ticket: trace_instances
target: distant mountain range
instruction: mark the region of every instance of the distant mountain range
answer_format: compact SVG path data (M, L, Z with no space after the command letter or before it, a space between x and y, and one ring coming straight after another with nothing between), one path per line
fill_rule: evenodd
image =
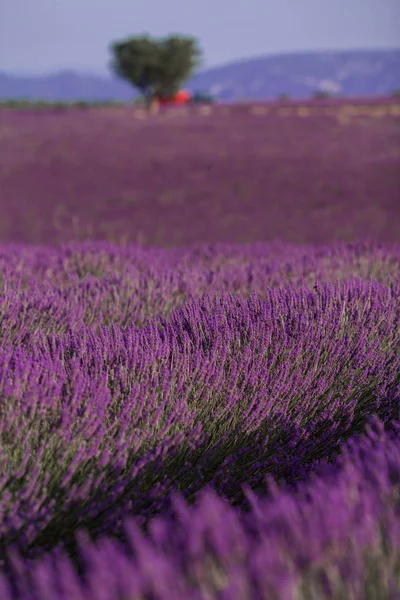
M191 91L199 91L213 95L217 100L226 101L274 99L283 93L294 98L309 98L319 91L341 96L369 96L390 94L395 90L400 88L400 49L386 50L319 51L306 53L286 54L259 57L233 62L223 66L202 71L188 81L184 87ZM37 76L19 76L8 73L0 73L0 99L21 99L59 101L85 100L90 101L132 101L139 93L126 82L114 78L70 71L61 71L53 74Z

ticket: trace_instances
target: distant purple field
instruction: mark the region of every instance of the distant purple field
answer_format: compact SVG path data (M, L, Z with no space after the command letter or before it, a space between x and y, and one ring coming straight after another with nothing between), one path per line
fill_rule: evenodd
M0 110L0 241L38 244L105 239L119 243L129 242L162 247L184 246L192 243L239 242L282 240L298 243L369 240L395 242L400 240L400 101L395 99L370 101L316 101L305 103L262 104L192 108L185 114L172 108L150 118L139 118L141 112L131 107L80 110L27 112Z
M264 107L260 106L216 107L212 114L169 112L143 118L131 108L36 113L0 112L0 600L400 600L400 136L396 102L316 103Z
M13 245L1 247L0 346L0 599L5 600L81 600L334 599L398 598L400 583L400 245L366 243L298 246L288 244L194 245L186 249L156 249L100 243L69 244L54 248Z

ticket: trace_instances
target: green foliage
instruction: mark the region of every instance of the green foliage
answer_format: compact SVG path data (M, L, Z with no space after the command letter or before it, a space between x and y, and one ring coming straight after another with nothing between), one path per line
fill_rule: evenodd
M279 95L278 98L279 101L286 101L290 99L290 98L289 94L283 93Z
M66 110L67 110L67 106L62 101L58 101L54 103L53 102L52 108L57 111L62 112Z
M194 38L175 35L159 40L154 40L147 35L139 37L132 37L122 41L112 43L111 47L114 57L110 64L112 70L117 76L126 80L138 89L149 103L156 97L167 98L177 93L183 83L192 73L194 69L200 65L201 50L197 47L197 42Z
M320 90L320 91L315 92L314 97L314 99L327 99L332 97L332 94L329 92Z
M137 96L132 102L132 103L134 106L138 106L140 107L144 106L145 102L143 96Z
M190 103L194 104L201 103L199 104L204 103L211 104L215 103L215 98L209 94L199 92L195 92L190 100Z
M102 107L123 106L125 102L107 100L101 101L87 101L83 100L71 101L61 101L22 99L0 99L0 109L3 108L20 110L25 109L30 110L51 109L61 111L71 108L87 109L88 108Z
M392 95L393 97L397 97L400 96L400 88L399 88L392 90Z

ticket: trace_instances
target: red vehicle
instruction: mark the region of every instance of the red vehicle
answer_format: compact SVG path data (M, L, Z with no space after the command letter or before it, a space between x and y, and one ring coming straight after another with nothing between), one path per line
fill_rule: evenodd
M173 97L169 98L158 98L158 104L161 106L166 106L181 105L185 104L189 102L191 98L191 93L185 90L178 91Z

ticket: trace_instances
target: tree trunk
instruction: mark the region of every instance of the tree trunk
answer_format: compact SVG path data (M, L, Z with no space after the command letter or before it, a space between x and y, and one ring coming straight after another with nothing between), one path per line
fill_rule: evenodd
M150 114L155 114L158 112L159 108L159 103L157 98L153 96L147 96L145 99L146 108Z

